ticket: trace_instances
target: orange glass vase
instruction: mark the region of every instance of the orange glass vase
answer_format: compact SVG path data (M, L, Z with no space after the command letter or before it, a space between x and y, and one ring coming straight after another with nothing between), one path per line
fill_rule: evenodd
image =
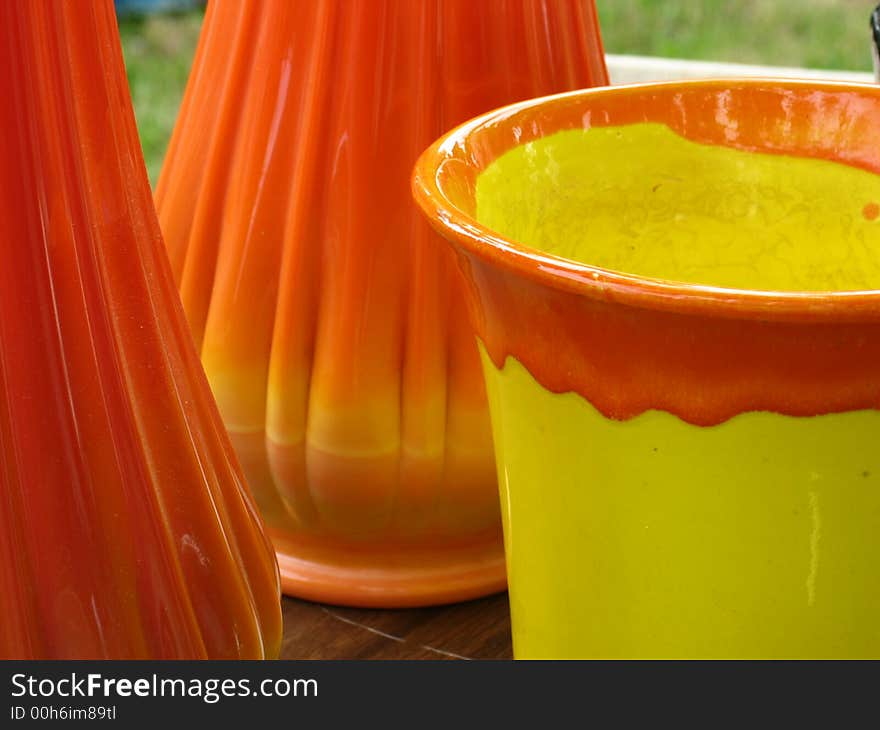
M160 220L187 316L218 404L265 517L278 554L284 591L310 599L367 606L405 606L462 600L505 588L500 518L485 393L474 339L466 318L461 281L448 252L420 218L409 196L409 174L420 151L443 131L478 113L514 100L607 82L593 0L421 0L316 1L264 0L258 3L210 3L190 80L156 194Z
M138 141L111 2L0 2L0 323L0 658L261 658L278 654L280 639L279 587L275 562L192 345L163 246Z

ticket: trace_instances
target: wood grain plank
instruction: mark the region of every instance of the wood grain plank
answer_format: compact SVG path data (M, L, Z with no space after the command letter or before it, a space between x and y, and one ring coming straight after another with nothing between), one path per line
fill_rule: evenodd
M283 601L284 632L281 659L508 659L512 658L508 601L505 593L480 600L440 607L400 610L357 609L322 605L285 597Z

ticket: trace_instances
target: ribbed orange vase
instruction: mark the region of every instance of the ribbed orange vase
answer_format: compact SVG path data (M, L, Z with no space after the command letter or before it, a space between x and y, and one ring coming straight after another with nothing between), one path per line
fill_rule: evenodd
M96 2L0 2L0 279L0 658L259 658L277 655L280 641L279 587L275 562L193 347L160 236L130 104L112 1Z
M315 1L263 0L258 3L210 3L192 74L155 197L175 277L215 396L266 519L279 558L283 589L291 594L329 602L370 606L405 606L461 600L501 590L505 584L498 500L485 395L474 338L467 322L459 275L445 248L418 215L409 195L409 174L420 151L445 130L490 107L542 94L607 82L593 0L420 0Z

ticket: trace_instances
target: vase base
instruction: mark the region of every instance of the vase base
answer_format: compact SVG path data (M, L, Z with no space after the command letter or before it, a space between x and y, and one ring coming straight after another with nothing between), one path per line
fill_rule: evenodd
M282 592L289 596L322 603L365 608L407 608L446 604L479 598L506 590L505 565L501 535L460 546L385 546L377 548L352 544L342 545L284 533L270 528L268 532L275 547L280 570Z

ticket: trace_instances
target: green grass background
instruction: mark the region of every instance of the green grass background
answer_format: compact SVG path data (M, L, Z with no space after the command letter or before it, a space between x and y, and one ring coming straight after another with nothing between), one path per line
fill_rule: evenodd
M833 69L870 70L868 18L875 3L864 0L596 0L606 52ZM186 13L122 19L120 30L136 115L150 179L155 184L180 102L204 12L197 10ZM496 0L473 0L490 3Z

